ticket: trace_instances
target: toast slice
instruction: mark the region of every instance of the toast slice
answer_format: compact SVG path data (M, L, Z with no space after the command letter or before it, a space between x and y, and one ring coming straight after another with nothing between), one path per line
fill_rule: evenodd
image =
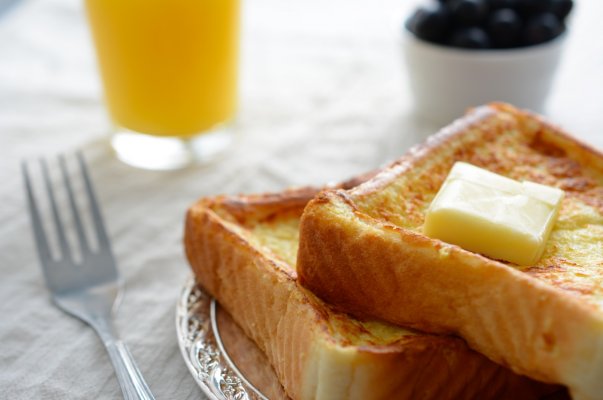
M307 207L302 218L297 270L301 284L338 309L362 317L375 317L397 324L435 333L461 335L474 348L496 362L539 380L568 385L575 399L603 399L603 155L568 135L539 117L504 104L492 104L474 110L416 148L368 181L350 190L328 190L318 195ZM455 161L464 161L518 180L524 179L562 188L565 193L559 216L548 241L542 258L534 265L520 266L495 260L425 236L422 231L426 211Z
M269 195L204 198L188 210L184 241L188 259L197 280L231 315L235 321L266 355L290 398L307 400L372 399L540 399L544 395L559 391L560 387L543 384L515 374L471 350L461 338L424 334L372 320L357 320L332 309L298 284L295 268L300 219L304 206L319 191L307 188ZM565 390L554 399L566 399Z

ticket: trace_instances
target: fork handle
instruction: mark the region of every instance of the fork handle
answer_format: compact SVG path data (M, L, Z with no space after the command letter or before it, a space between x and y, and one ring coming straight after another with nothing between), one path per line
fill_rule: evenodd
M118 338L117 332L111 320L96 320L94 326L98 334L102 340L107 350L114 368L115 372L125 400L153 400L155 399L150 389L144 379L132 356L124 342Z

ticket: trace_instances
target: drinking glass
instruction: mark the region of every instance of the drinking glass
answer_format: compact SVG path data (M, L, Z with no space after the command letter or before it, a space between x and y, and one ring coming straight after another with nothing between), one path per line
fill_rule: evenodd
M148 169L176 169L192 163L209 161L228 147L233 141L233 121L236 109L239 21L239 0L86 0L86 8L96 49L104 90L106 104L115 128L112 134L111 143L119 158L129 164Z

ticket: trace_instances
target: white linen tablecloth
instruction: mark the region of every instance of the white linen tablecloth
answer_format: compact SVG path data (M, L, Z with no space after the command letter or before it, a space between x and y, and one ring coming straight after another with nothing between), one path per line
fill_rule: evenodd
M158 399L193 399L204 398L180 357L174 326L175 306L182 285L189 272L182 250L182 223L186 207L203 195L279 190L292 185L320 184L347 178L393 159L440 127L414 117L399 49L400 22L413 2L388 0L251 0L244 3L243 18L240 110L237 123L240 139L235 147L216 164L173 172L138 171L115 160L106 141L110 127L104 112L91 44L80 0L29 0L0 17L0 399L119 399L121 394L103 346L90 328L51 305L34 249L19 168L20 160L82 150L88 159L121 272L128 286L115 322ZM572 133L603 149L603 30L601 1L579 1L572 23L570 37L547 112L553 120Z

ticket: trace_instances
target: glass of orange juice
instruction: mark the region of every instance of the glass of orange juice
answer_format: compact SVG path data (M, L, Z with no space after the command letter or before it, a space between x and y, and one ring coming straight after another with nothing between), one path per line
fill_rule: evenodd
M86 0L86 7L96 48L108 111L116 127L111 142L119 158L132 165L153 169L175 169L197 161L207 161L229 146L233 138L232 124L236 109L239 19L239 0Z

